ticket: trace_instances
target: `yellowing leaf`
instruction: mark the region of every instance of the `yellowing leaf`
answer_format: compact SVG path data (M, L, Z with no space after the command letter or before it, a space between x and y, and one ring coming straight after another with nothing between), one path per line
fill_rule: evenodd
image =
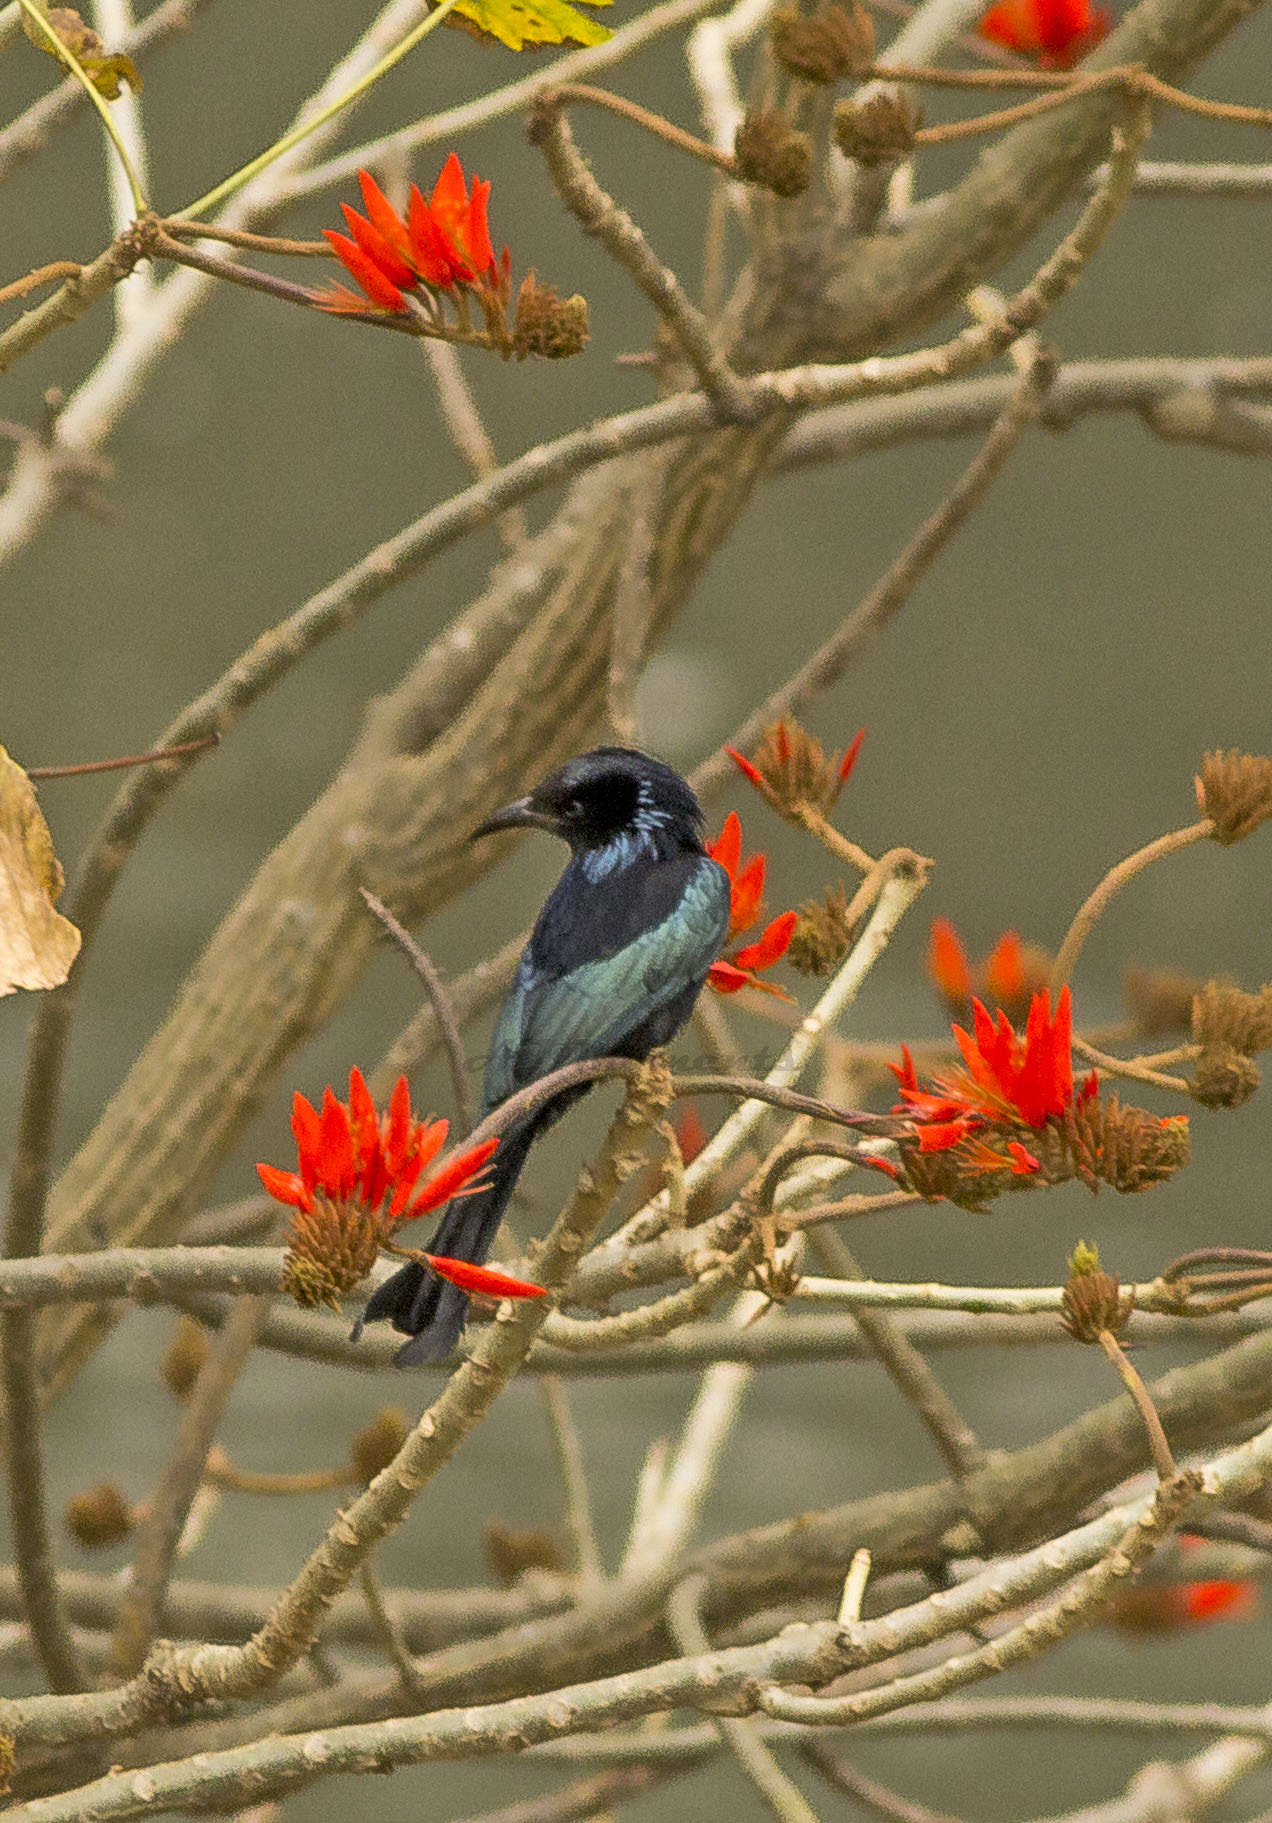
M0 996L18 989L48 989L64 983L82 942L77 928L54 909L64 881L48 829L27 775L0 746Z
M602 43L612 37L612 31L564 0L458 0L450 19L479 36L493 38L515 51L540 45L553 45L568 42L584 46ZM610 5L612 0L584 0L588 6Z
M60 42L76 58L94 86L106 99L119 100L122 82L126 82L135 93L142 88L141 78L130 58L121 54L107 54L98 33L87 25L76 10L68 7L49 7L41 0L34 0L37 8ZM22 15L23 29L29 40L62 64L66 62L24 8Z

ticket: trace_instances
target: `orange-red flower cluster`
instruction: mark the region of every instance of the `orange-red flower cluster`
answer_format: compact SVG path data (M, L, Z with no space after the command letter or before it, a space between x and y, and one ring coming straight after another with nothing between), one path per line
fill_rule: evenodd
M366 215L342 204L348 232L324 231L330 246L360 289L337 285L305 294L316 307L334 314L382 320L386 317L406 318L417 333L494 348L504 356L560 358L579 352L588 340L587 302L580 296L563 299L530 271L523 279L513 305L509 251L496 258L487 219L490 184L473 178L470 192L458 156L451 153L428 199L413 185L405 216L399 215L368 171L358 173Z
M983 37L1038 62L1042 68L1071 69L1106 37L1111 25L1109 11L1091 5L1090 0L999 0L982 16L978 30Z
M412 1195L423 1171L436 1157L447 1139L448 1123L444 1118L427 1124L412 1120L407 1079L400 1076L391 1097L387 1114L381 1119L360 1069L350 1071L348 1104L339 1101L328 1086L319 1112L300 1092L293 1099L292 1131L297 1143L298 1170L290 1173L261 1162L257 1167L263 1185L273 1199L312 1214L320 1197L333 1204L356 1203L368 1210L378 1210L388 1196L387 1216L393 1223L406 1223L475 1187L472 1181L496 1150L498 1140L489 1140L457 1156Z
M448 1137L448 1121L419 1122L412 1118L407 1080L399 1077L384 1116L379 1113L360 1070L350 1071L348 1102L340 1101L328 1086L319 1111L299 1092L294 1096L292 1128L298 1150L295 1172L258 1162L257 1171L269 1196L295 1211L283 1283L302 1303L335 1302L364 1278L381 1246L402 1225L481 1187L479 1180L499 1141L492 1138L457 1154L440 1169L425 1177ZM543 1289L463 1260L423 1254L433 1270L463 1287L493 1297L542 1296Z
M901 1105L919 1118L921 1151L945 1150L985 1127L1017 1122L1040 1131L1051 1117L1058 1117L1095 1096L1098 1078L1092 1070L1075 1095L1071 1053L1071 999L1067 986L1060 994L1053 1017L1047 991L1034 995L1024 1038L1019 1038L1002 1010L993 1019L979 999L973 1002L974 1035L955 1024L953 1030L965 1067L935 1076L935 1091L921 1089L908 1048L903 1046L903 1064L891 1066L900 1083Z
M731 811L716 842L707 844L707 852L728 874L731 887L731 906L728 942L750 930L759 920L767 861L762 853L757 853L743 863L740 819ZM758 978L760 972L772 967L786 952L797 921L797 913L789 910L770 921L755 942L733 950L712 964L707 979L717 991L729 995L748 985L785 997L782 990Z
M488 229L487 210L491 185L474 177L470 196L458 156L450 154L428 201L412 184L406 219L400 217L369 172L358 172L366 214L365 218L346 203L341 206L350 234L325 229L324 236L365 295L360 296L344 287L333 287L321 306L338 314L366 314L369 306L403 315L409 311L406 293L450 291L461 285L475 290L498 287L501 277ZM501 275L506 287L510 257L504 249Z
M1120 1106L1116 1097L1100 1103L1094 1071L1075 1087L1071 1057L1072 1020L1069 990L1065 988L1052 1011L1048 992L1034 994L1023 1039L1000 1010L994 1018L978 1000L973 1002L973 1033L953 1026L962 1066L937 1072L928 1086L920 1083L908 1047L895 1071L902 1097L894 1112L912 1116L915 1131L899 1140L908 1182L930 1201L947 1198L969 1208L984 1208L985 1199L1004 1189L1080 1179L1094 1191L1103 1182L1124 1193L1142 1190L1171 1176L1189 1160L1189 1131L1187 1117L1157 1117L1137 1108Z

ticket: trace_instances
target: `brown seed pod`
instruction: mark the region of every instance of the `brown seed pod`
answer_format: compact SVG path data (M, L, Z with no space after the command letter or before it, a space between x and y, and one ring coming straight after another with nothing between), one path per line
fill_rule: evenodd
M780 198L791 199L807 190L812 180L812 146L807 136L794 130L777 109L761 108L748 113L737 130L734 148L736 172L742 180L769 190Z
M581 351L589 339L588 308L585 298L577 294L563 300L552 286L541 284L532 269L525 275L518 292L512 338L512 352L519 361L533 354L548 359L567 358Z
M1205 1049L1195 1063L1190 1084L1190 1091L1194 1099L1204 1106L1214 1110L1236 1108L1249 1101L1261 1084L1261 1072L1259 1066L1241 1051L1231 1045L1217 1044Z
M846 79L862 79L872 67L875 49L875 30L869 13L855 0L844 6L836 0L824 0L815 13L805 14L793 8L775 12L770 21L770 40L776 61L791 74L815 84L833 84Z
M114 1481L104 1481L72 1495L65 1504L64 1519L68 1531L78 1544L86 1550L106 1549L128 1538L136 1526L134 1510Z
M1121 1295L1119 1278L1101 1270L1073 1272L1063 1290L1061 1323L1067 1332L1077 1340L1087 1343L1097 1343L1103 1331L1115 1336L1125 1325L1133 1308L1130 1294Z
M786 960L802 974L812 977L828 976L847 955L856 931L856 924L847 918L848 903L845 888L841 884L827 890L823 900L809 900L799 908L799 917L786 953Z
M1230 1047L1248 1057L1272 1046L1272 984L1263 986L1257 993L1248 993L1232 983L1214 980L1206 983L1193 999L1191 1020L1193 1040L1204 1048L1215 1046Z
M836 105L834 119L834 140L844 155L870 167L901 161L913 151L921 120L920 112L903 96L885 90L860 101L841 101Z
M394 1459L410 1431L405 1412L399 1407L382 1407L370 1422L355 1434L350 1444L350 1463L358 1479L365 1484L369 1482Z
M1272 758L1246 754L1234 749L1205 753L1201 773L1194 779L1198 805L1202 816L1211 818L1215 825L1211 838L1225 846L1243 839L1272 815Z
M160 1366L161 1377L173 1396L181 1402L187 1398L210 1352L210 1343L202 1326L191 1317L182 1315L178 1320Z

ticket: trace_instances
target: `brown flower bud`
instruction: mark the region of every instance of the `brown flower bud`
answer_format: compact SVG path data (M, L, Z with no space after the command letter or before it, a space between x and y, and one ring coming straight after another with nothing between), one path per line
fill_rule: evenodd
M1020 1141L991 1132L986 1135L974 1135L954 1147L925 1153L912 1144L901 1143L902 1163L905 1184L927 1201L945 1201L973 1213L987 1213L991 1201L1006 1192L1033 1189L1042 1181L1030 1166L1036 1162ZM1016 1153L1001 1148L1016 1145Z
M846 78L859 79L865 76L873 63L876 35L870 14L855 0L844 5L835 0L824 0L815 13L806 15L795 9L784 9L774 14L770 22L770 37L775 59L791 74L815 84L834 84Z
M1212 839L1226 846L1243 839L1272 815L1272 757L1245 754L1234 749L1204 754L1201 774L1195 778L1197 801L1202 815L1213 820Z
M895 163L909 155L914 147L921 120L919 110L900 94L881 91L861 101L841 101L836 105L834 119L834 141L845 155L867 166Z
M541 284L532 269L524 278L518 292L512 339L512 351L519 361L533 354L550 359L567 358L581 351L589 339L587 302L580 294L563 300L553 287Z
M1119 1279L1100 1269L1098 1250L1080 1242L1069 1260L1070 1276L1062 1295L1062 1325L1075 1339L1088 1343L1097 1343L1102 1333L1117 1334L1129 1318L1133 1301L1130 1295L1120 1295Z
M78 1544L86 1550L105 1549L121 1542L131 1534L135 1525L134 1510L115 1482L104 1481L70 1496L64 1511L64 1520L68 1531Z
M203 1327L189 1316L182 1316L177 1322L160 1367L161 1377L173 1396L182 1402L187 1398L210 1352L210 1345Z
M566 1568L566 1554L562 1539L554 1529L546 1527L525 1529L513 1528L495 1520L489 1520L485 1523L483 1540L486 1559L491 1571L502 1581L512 1584L525 1570L534 1569L561 1572Z
M1123 1194L1137 1193L1172 1176L1188 1163L1191 1148L1187 1116L1158 1117L1134 1106L1122 1107L1114 1095L1106 1102L1082 1101L1029 1136L1028 1145L1039 1157L1042 1181L1053 1184L1077 1178L1095 1192L1103 1182Z
M1141 1035L1167 1034L1188 1029L1193 1020L1193 1001L1200 985L1195 978L1179 970L1146 968L1133 966L1126 970L1123 987L1124 1000Z
M385 1407L380 1409L369 1423L355 1434L350 1444L350 1463L359 1481L367 1484L394 1459L409 1434L409 1425L405 1414L399 1407Z
M1192 1037L1202 1048L1230 1047L1248 1057L1272 1046L1272 984L1265 985L1256 993L1248 993L1229 982L1213 980L1207 982L1194 997L1191 1012Z
M799 917L786 953L786 960L802 974L813 977L828 976L845 957L852 943L857 925L847 918L848 901L842 884L827 890L824 899L808 901L799 908Z
M759 108L748 113L737 130L734 148L736 173L744 181L758 185L785 199L793 198L807 190L812 180L813 153L811 143L807 136L792 129L779 111L771 108Z
M1261 1082L1261 1070L1253 1060L1231 1045L1219 1044L1205 1048L1196 1062L1190 1084L1190 1092L1195 1100L1210 1109L1233 1108L1241 1106L1253 1096Z

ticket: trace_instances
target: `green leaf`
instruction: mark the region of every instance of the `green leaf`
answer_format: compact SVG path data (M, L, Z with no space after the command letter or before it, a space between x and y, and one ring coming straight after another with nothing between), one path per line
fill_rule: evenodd
M534 46L573 43L584 46L602 43L612 37L612 31L564 0L458 0L451 18L480 37L493 38L514 51ZM588 6L610 5L612 0L584 0Z

